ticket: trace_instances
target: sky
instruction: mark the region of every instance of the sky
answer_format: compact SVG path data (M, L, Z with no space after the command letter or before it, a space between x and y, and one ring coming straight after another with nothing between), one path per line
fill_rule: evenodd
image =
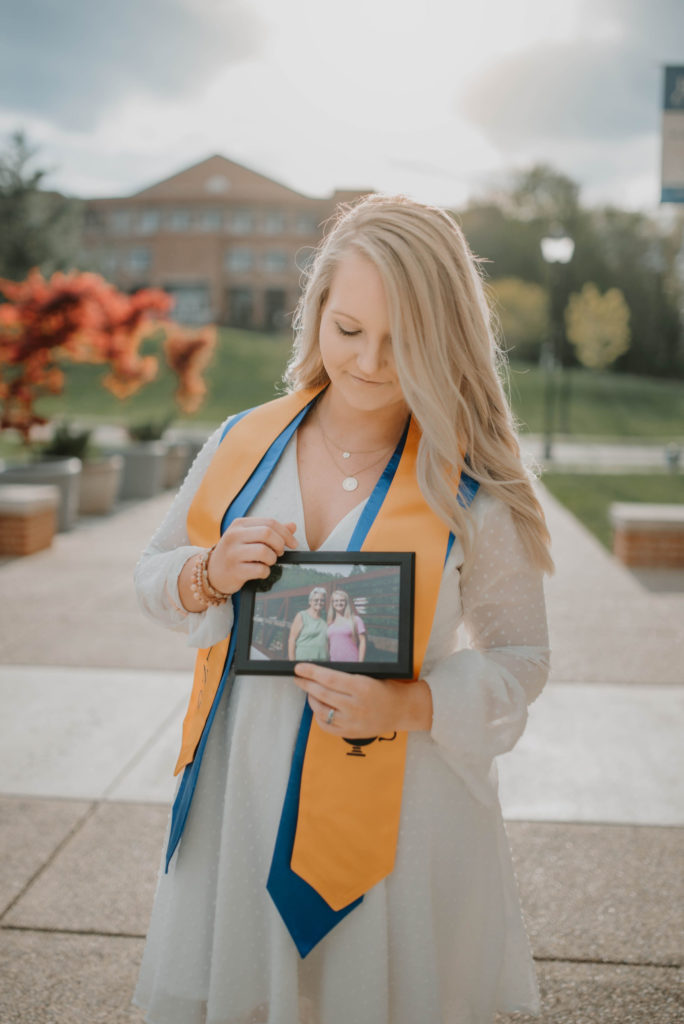
M608 202L634 209L656 210L659 198L662 65L684 63L684 0L469 0L344 0L116 0L0 0L0 143L19 128L39 150L37 162L51 171L45 185L80 197L128 195L217 152L308 195L324 196L339 188L404 192L429 202L456 207L505 182L513 172L543 161L579 182L586 203Z

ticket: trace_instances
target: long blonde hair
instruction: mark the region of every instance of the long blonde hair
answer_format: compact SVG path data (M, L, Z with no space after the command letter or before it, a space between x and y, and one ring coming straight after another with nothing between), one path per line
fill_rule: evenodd
M418 484L433 509L450 527L468 554L472 542L470 514L459 504L451 482L463 468L489 492L508 504L521 540L533 564L552 573L548 528L532 486L531 473L523 466L514 421L499 375L505 360L496 340L478 266L457 223L446 211L404 197L373 194L352 205L342 206L308 269L306 283L294 316L295 342L285 379L291 391L328 382L318 345L321 316L338 263L351 249L371 260L382 278L389 310L393 353L403 395L422 432L417 465Z

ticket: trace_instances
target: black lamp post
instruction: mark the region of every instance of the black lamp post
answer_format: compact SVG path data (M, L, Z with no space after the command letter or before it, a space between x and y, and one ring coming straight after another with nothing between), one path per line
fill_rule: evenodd
M552 456L553 437L555 421L555 372L558 361L558 352L563 329L561 304L563 296L559 272L560 268L570 262L574 254L575 244L560 225L556 225L550 230L548 235L541 239L542 256L549 267L550 295L550 323L549 336L542 347L540 363L544 373L544 442L543 451L545 460L550 460Z

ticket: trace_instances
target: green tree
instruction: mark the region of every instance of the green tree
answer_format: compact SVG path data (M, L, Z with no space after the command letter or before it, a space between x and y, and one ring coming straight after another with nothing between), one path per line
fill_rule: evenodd
M491 281L489 288L499 320L506 347L515 358L532 361L538 360L542 344L549 336L549 322L548 294L541 285L512 277L507 277Z
M617 288L610 289L602 295L594 283L586 283L580 293L571 294L565 314L567 336L574 346L579 360L586 368L603 369L612 363L630 347L629 308L621 291Z
M678 249L677 226L659 223L643 213L622 210L611 206L591 211L594 240L593 263L585 267L586 280L593 280L602 291L616 286L621 290L629 306L632 341L628 352L619 360L618 369L633 373L647 373L657 375L675 375L682 372L682 355L680 347L680 334L676 262Z
M18 281L23 280L31 269L38 267L45 275L72 267L77 250L80 221L80 203L57 193L43 190L41 186L48 171L34 166L36 150L29 145L22 131L17 131L10 138L4 151L0 153L0 277Z
M482 259L489 281L512 277L546 286L552 294L554 323L560 322L571 292L579 292L584 284L592 281L602 293L615 287L621 290L630 311L631 344L613 365L617 371L666 376L684 376L684 353L681 318L684 307L681 269L684 223L681 217L668 221L613 207L589 208L582 205L577 184L548 165L537 165L516 174L469 205L458 215L472 250ZM562 268L544 265L539 241L558 222L576 243L572 261ZM555 348L564 368L575 363L575 351L560 326Z
M543 283L543 263L540 250L538 229L534 225L519 220L507 213L496 201L482 201L472 201L457 216L473 253L481 260L486 276L493 280L502 277L515 277L534 282Z
M576 182L546 164L537 164L531 168L517 173L513 178L512 184L502 197L505 206L519 220L536 222L547 232L554 223L559 223L572 234L580 215L579 187Z

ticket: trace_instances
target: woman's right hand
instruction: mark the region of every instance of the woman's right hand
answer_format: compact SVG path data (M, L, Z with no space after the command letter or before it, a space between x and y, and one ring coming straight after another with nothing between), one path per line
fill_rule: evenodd
M277 558L282 555L286 547L296 548L295 523L282 524L273 519L257 518L235 519L216 545L210 557L207 572L210 584L217 590L225 594L232 594L239 590L247 580L267 577ZM200 612L206 610L208 604L198 599L193 592L193 569L201 555L195 555L184 564L178 579L178 592L183 607L190 612Z
M226 594L234 594L249 580L267 578L272 566L287 548L296 549L295 523L283 524L272 518L238 518L230 525L214 548L209 561L207 573L210 584L217 590Z

